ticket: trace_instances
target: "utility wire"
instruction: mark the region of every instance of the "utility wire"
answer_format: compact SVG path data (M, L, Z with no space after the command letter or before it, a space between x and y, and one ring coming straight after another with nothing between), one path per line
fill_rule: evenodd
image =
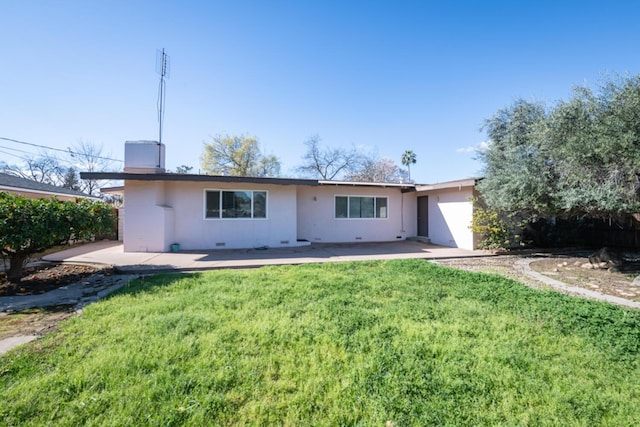
M0 150L0 153L8 154L7 155L16 157L22 160L26 160L25 158L19 155L7 152Z
M0 146L0 152L17 158L27 162L34 160L33 155L34 153L10 147ZM73 167L79 168L83 166L71 160L65 158L61 158L53 157L54 160L60 164L63 163L70 165ZM8 152L2 150L10 150L19 152L28 155L28 157L24 155L20 155Z
M3 149L10 150L22 153L29 154L33 154L33 153L23 150L18 149L16 148L4 146L0 145L0 148Z
M21 144L42 148L49 150L57 151L62 152L73 155L83 156L82 153L75 152L69 149L65 150L32 143L17 140L9 138L4 137L0 137L0 140L3 140ZM124 162L122 160L118 159L111 158L98 156L92 156L98 159L120 162Z

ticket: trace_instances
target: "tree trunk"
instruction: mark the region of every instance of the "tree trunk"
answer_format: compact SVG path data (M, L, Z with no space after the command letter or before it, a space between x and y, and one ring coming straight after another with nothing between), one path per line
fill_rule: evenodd
M20 254L10 254L9 257L10 266L7 272L7 279L13 283L17 283L22 278L24 265L27 258L27 254L18 253Z

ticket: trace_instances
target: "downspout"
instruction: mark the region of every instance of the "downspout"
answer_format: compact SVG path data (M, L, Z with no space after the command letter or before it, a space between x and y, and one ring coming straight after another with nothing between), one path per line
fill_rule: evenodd
M405 232L404 225L404 194L401 189L401 233L403 233Z

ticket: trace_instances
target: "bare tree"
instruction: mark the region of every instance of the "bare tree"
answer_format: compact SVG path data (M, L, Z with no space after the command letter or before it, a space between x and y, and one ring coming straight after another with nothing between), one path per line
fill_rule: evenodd
M58 158L42 154L34 158L32 156L24 158L24 163L20 165L10 165L4 164L2 171L9 174L42 183L57 185L60 183L64 173L64 168L61 167Z
M349 181L364 182L399 183L408 182L408 176L407 171L401 168L392 160L388 158L377 158L377 156L371 155L363 158L358 169L345 176L345 179Z
M69 153L76 168L84 172L103 172L112 170L115 159L112 159L109 154L103 154L103 148L102 144L96 144L89 141L80 140L69 149ZM91 195L98 196L100 188L105 185L105 181L99 180L85 179L80 184L81 191Z
M320 142L321 138L317 135L309 138L305 143L307 147L307 151L303 157L304 163L295 169L303 175L326 180L332 180L352 173L357 170L362 158L361 154L354 148L347 150L340 148L333 148L321 147Z

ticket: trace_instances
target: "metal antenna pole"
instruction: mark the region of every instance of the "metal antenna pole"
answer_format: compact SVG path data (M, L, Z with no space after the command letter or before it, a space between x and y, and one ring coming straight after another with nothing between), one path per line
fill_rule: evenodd
M157 50L156 61L156 70L160 75L160 82L159 87L158 102L157 106L158 110L159 134L158 143L159 148L158 153L158 168L161 164L161 153L160 146L162 143L162 137L164 117L165 89L165 77L169 78L168 57L163 47L161 52Z

